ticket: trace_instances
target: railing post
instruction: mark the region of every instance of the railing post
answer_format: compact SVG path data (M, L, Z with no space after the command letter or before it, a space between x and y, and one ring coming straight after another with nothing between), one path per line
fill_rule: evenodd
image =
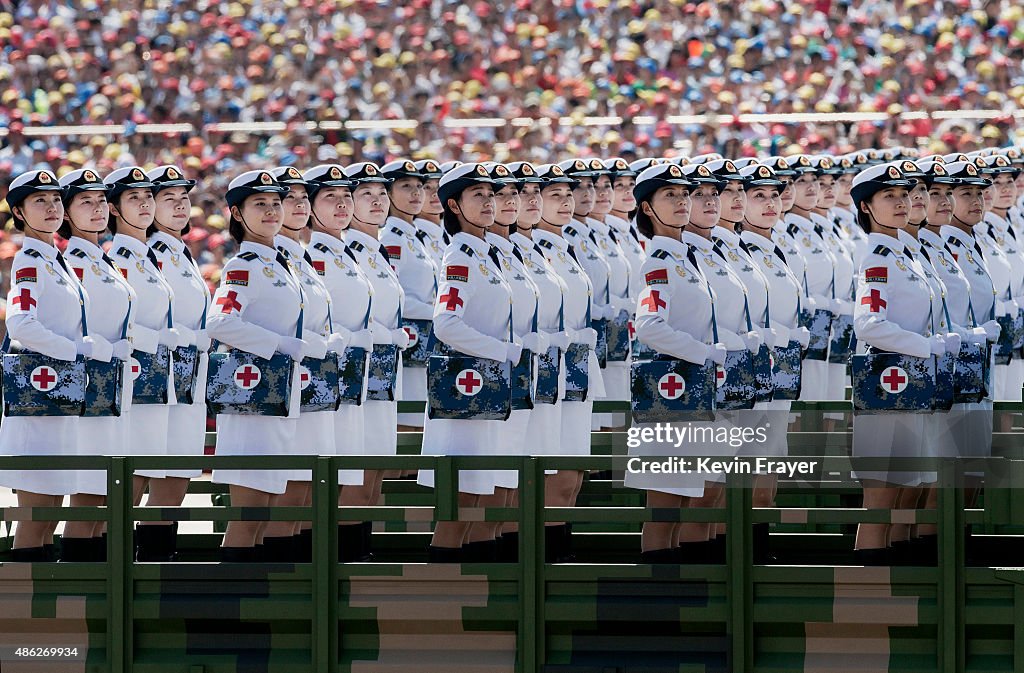
M753 664L752 570L752 528L751 524L752 484L745 484L745 475L729 475L726 485L727 559L729 580L727 586L727 594L729 605L729 617L727 630L730 644L730 671L751 671Z
M330 497L329 478L331 463L330 457L320 456L315 459L312 476L313 480L312 506L313 512L312 524L313 544L312 565L313 609L313 645L312 660L314 671L331 671L331 643L334 637L331 621L332 605L336 602L330 581L330 567L336 563L331 548L329 542L329 530L330 508L337 506L336 497Z
M940 462L938 489L938 504L939 588L938 595L939 617L939 670L943 673L956 673L962 670L965 661L963 607L965 599L964 570L965 555L964 548L965 519L964 514L964 492L958 482L963 478L960 460L948 459Z
M544 599L545 587L544 542L545 508L544 497L545 475L542 461L535 457L524 457L520 475L519 544L521 607L519 643L520 673L536 673L542 669L545 659L545 621Z
M132 529L133 487L131 459L124 457L108 458L107 485L107 525L108 529L107 554L108 623L107 628L107 656L110 673L128 673L132 670L133 652L133 624L132 605L133 587L132 568L134 553Z

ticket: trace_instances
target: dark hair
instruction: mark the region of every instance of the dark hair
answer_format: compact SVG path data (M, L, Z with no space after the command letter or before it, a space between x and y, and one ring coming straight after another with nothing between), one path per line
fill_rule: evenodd
M869 215L860 208L860 202L857 205L857 222L866 233L871 233L871 220Z
M650 199L644 199L638 203L635 217L638 230L640 234L649 239L654 238L653 222L647 214L643 212L641 205L644 203L650 203Z
M21 204L11 207L10 212L12 219L12 223L15 229L20 232L24 231L26 224L24 220L15 213L15 208L21 208Z
M442 215L444 228L449 235L453 235L461 232L462 228L457 216L447 208L445 208Z
M108 216L108 228L111 233L117 235L116 217L111 210ZM124 191L108 201L109 205L120 208L120 201Z
M237 219L232 215L229 218L228 230L231 237L237 244L242 243L245 233L245 228L241 221Z

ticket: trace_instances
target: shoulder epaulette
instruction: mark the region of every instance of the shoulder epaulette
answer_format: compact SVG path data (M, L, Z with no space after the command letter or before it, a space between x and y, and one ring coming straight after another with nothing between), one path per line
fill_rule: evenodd
M544 239L538 241L538 245L546 249L553 249L554 245L551 241Z
M40 258L42 257L41 253L36 250L32 249L23 249L22 251L25 255L36 258Z
M170 247L163 241L155 241L150 247L160 252L166 252L170 251Z
M325 244L318 242L313 244L314 249L320 252L327 253L331 252L331 249Z
M891 253L891 249L883 245L879 245L873 250L873 254L882 256L886 256Z
M794 223L790 223L786 230L788 234L792 236L799 232L799 227Z
M659 249L654 252L651 256L657 259L665 259L671 255L665 249Z
M348 247L357 252L361 252L365 250L365 246L361 242L357 241L353 241L347 245Z
M426 231L420 230L415 231L415 236L421 243L425 243L426 238L430 235Z
M68 253L72 256L82 258L88 257L84 250L76 249Z
M399 227L391 226L388 231L401 237L405 237L405 232L398 228Z
M569 225L564 227L564 232L566 236L576 236L579 232L573 227Z
M257 253L250 251L245 251L236 256L245 261L252 261L259 258L259 256Z
M132 257L132 252L129 248L125 247L120 247L116 252L117 255L123 257Z
M473 248L467 244L460 244L459 250L465 254L471 257L475 256L475 252Z

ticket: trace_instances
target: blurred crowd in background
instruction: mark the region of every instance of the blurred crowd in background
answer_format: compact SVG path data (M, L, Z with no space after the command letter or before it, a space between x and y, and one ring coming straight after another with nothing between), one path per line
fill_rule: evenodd
M102 174L121 166L174 163L196 180L189 245L214 285L223 259L231 254L222 195L229 179L244 169L413 158L548 162L576 156L637 157L719 152L728 157L849 151L862 147L917 146L930 152L964 151L1016 142L1014 112L1024 107L1024 8L1018 0L649 0L509 0L454 2L447 0L135 0L0 0L0 129L0 197L11 177L36 166L61 173L88 165ZM886 120L830 123L739 123L739 114L882 112ZM309 131L306 121L417 120L413 129ZM123 135L26 136L25 127L124 124ZM487 128L447 128L446 119L523 118L555 122ZM983 120L934 120L923 114L909 120L905 113L938 110L989 110L998 113ZM217 132L211 124L282 122L285 130L273 133ZM19 243L9 226L0 233L0 272L6 271ZM136 132L140 124L191 123L193 133L153 134ZM670 124L670 115L725 114L724 124ZM589 126L559 123L559 118L621 117L615 125Z

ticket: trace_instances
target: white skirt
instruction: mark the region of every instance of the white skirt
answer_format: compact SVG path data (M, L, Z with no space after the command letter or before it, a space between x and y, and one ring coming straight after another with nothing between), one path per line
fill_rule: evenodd
M803 359L802 364L802 375L800 400L811 401L820 401L828 399L829 383L829 365L826 361Z
M425 422L421 455L446 456L473 455L497 455L502 442L501 435L505 422L490 420L467 420L433 419L426 418ZM457 479L459 492L480 495L492 495L498 482L498 470L461 470ZM418 470L417 482L421 485L432 488L435 484L434 470Z
M631 396L630 385L630 361L614 362L610 361L602 372L605 391L605 399L613 401L629 401ZM597 430L625 426L625 413L621 412L614 413L597 413L593 415L592 429Z
M364 430L364 455L397 455L397 402L391 401L367 400L362 403ZM378 466L372 469L384 469Z
M509 418L502 423L498 439L498 455L507 456L520 456L529 455L530 451L527 441L527 432L533 411L528 409L520 409L512 411ZM495 472L495 485L502 488L513 489L518 488L518 472L513 470L500 470Z
M290 453L300 455L331 455L335 450L335 412L331 411L303 412L296 421L296 432ZM280 470L279 475L288 481L307 482L312 481L312 474L310 470Z
M846 385L849 380L847 373L847 369L846 364L826 363L827 371L827 388L825 394L824 400L835 401L844 401ZM845 415L841 412L827 412L822 416L827 419L842 420Z
M77 454L79 417L4 417L0 423L0 455L15 456L21 455L42 456L68 456ZM78 483L75 470L0 470L0 486L45 495L69 495L77 492Z
M363 455L365 448L365 438L363 406L359 405L341 405L334 415L334 449L335 455ZM363 483L364 473L363 469L340 469L338 475L340 485L359 485Z
M78 438L78 455L109 456L128 455L128 447L132 392L132 384L125 364L123 369L122 384L122 402L121 415L116 417L79 417ZM107 477L105 472L98 470L82 470L77 473L78 484L75 492L84 494L106 496L107 492Z
M1020 400L1021 396L1021 388L1018 386L1014 391L1013 387L1014 379L1012 372L1013 360L1011 363L1004 365L994 365L992 371L992 378L993 388L992 399L996 401L1003 401Z
M172 405L146 404L133 404L132 409L128 416L128 431L127 450L132 456L167 455L168 444L169 412ZM163 469L135 470L135 476L154 478L164 478L168 472Z
M1006 393L1011 401L1021 401L1022 388L1024 388L1024 360L1017 358L1010 361L1008 366L1009 370L1007 376L1008 380Z
M205 394L209 360L208 354L201 352L195 390L196 400L191 404L174 404L169 409L167 455L204 455L206 435L207 411L205 400ZM165 470L165 476L191 479L200 477L203 470Z
M858 415L854 417L852 456L857 457L875 457L879 458L892 457L924 457L924 447L929 435L927 425L931 422L933 414L899 413L901 414L878 414ZM919 486L928 473L920 471L871 470L855 472L854 478L864 480L875 480L898 486Z

